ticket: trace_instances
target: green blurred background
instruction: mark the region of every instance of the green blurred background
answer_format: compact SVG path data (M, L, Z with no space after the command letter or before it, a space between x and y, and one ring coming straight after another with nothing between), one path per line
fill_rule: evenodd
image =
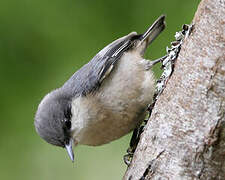
M114 180L121 179L127 167L123 162L123 156L128 146L130 134L112 143L98 147L79 146L75 148L75 163L72 164L64 149L52 146L43 141L36 133L33 124L34 114L41 99L49 91L60 86L79 68L90 60L96 53L113 40L132 31L143 32L160 14L167 14L167 28L148 50L146 54L147 58L155 59L165 54L165 49L174 39L175 32L181 29L182 24L191 22L200 0L172 0L168 1L158 0L115 0L111 1L101 0L16 0L0 0L0 80L1 84L0 93L0 110L1 114L0 135L0 180L65 180L69 179L84 180L90 179L95 180ZM154 70L159 77L159 65Z

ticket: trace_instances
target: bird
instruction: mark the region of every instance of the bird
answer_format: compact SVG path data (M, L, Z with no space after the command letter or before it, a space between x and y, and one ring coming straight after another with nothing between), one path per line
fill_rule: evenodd
M100 51L86 64L77 71L60 87L53 90L44 97L38 106L34 119L34 124L37 134L47 142L53 145L65 148L72 162L74 162L74 157L73 148L79 144L83 145L96 146L108 143L121 137L127 134L136 128L144 119L146 115L148 105L152 102L155 86L155 78L151 69L153 65L163 60L159 58L153 61L143 58L144 54L147 48L152 42L165 28L165 15L161 15L143 34L139 34L132 32L114 41L105 47Z

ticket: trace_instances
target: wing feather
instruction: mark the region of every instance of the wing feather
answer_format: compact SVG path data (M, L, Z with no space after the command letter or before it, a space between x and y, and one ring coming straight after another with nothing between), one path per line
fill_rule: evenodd
M67 92L68 96L73 96L71 97L82 95L86 95L89 93L93 92L100 87L101 84L107 76L111 73L115 66L117 61L119 61L124 52L131 48L133 41L139 37L141 37L135 32L133 32L115 41L108 45L100 51L97 55L93 57L91 61L85 65L75 73L73 75L62 87L64 90L64 92Z

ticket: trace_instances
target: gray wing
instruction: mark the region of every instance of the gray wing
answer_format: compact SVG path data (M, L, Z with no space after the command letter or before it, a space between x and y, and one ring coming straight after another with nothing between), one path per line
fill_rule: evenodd
M123 54L126 51L131 47L135 39L137 39L141 36L134 32L133 32L115 41L108 45L103 49L90 61L75 73L63 86L64 92L65 92L70 96L75 97L73 96L85 95L96 90L98 88L99 88L102 82L110 73L113 69L116 63L120 58Z

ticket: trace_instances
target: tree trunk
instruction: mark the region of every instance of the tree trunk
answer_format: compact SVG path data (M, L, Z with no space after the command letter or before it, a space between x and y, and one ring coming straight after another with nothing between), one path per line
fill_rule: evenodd
M225 179L225 0L203 0L200 4L193 20L194 27L190 36L185 40L175 64L174 71L163 92L156 103L151 116L142 134L131 164L128 168L123 180L166 179L181 180L190 179Z

